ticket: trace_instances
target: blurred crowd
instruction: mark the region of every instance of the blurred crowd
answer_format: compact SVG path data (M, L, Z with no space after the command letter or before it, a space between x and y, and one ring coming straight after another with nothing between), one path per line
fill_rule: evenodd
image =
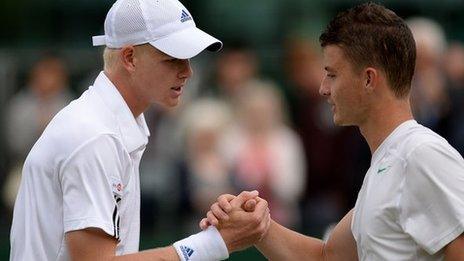
M284 76L282 80L262 73L263 65L255 49L243 43L225 43L226 48L214 57L214 62L205 67L192 61L196 74L185 90L182 104L174 110L153 106L145 115L151 134L141 166L142 204L142 232L147 233L158 233L160 229L180 231L186 233L198 230L197 223L220 194L227 193L236 194L243 190L258 190L261 196L269 201L272 217L280 223L309 235L322 236L326 228L353 207L365 173L370 163L370 153L367 145L356 128L334 126L329 105L317 92L324 73L321 62L321 51L317 41L295 37L286 40L280 66ZM464 44L457 42L447 42L443 29L433 21L425 18L413 18L408 20L417 43L418 57L412 91L412 106L417 121L442 135L464 156ZM5 131L9 161L7 175L2 185L2 203L8 211L12 209L25 157L48 123L58 111L74 98L69 88L69 77L66 61L57 55L44 55L32 66L25 85L20 87L8 101L8 109L5 114Z

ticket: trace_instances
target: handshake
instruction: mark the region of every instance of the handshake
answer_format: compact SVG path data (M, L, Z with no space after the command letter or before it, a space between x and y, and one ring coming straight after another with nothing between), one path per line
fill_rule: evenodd
M200 221L199 225L202 230L207 229L210 225L215 226L221 235L227 248L230 253L245 249L259 242L266 236L271 222L270 213L268 206L268 202L258 196L258 191L244 191L237 196L226 194L219 196L216 202L212 205L205 218Z

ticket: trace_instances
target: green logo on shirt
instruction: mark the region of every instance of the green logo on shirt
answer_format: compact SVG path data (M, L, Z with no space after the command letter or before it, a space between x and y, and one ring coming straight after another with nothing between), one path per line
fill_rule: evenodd
M386 170L390 168L390 166L386 166L388 167L380 168L378 169L377 174L379 174L386 171Z

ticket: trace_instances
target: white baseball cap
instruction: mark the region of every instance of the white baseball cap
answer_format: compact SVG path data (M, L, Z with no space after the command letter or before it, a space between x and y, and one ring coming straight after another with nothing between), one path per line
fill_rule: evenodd
M98 46L105 45L110 48L120 48L126 45L138 45L148 43L163 52L175 58L182 59L188 59L195 56L205 49L212 51L219 51L222 47L222 42L201 30L197 28L189 11L178 0L117 0L108 12L105 20L104 27L105 35L92 36L93 46Z

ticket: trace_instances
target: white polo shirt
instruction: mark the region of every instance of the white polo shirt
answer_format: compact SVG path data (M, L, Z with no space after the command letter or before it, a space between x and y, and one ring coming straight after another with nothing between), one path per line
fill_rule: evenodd
M427 128L418 124L414 119L403 123L393 131L373 154L370 168L366 175L355 206L351 228L357 244L358 258L362 260L443 260L443 248L464 232L464 161L460 154L448 144L446 140Z
M15 205L11 233L11 251L10 260L70 260L65 237L66 232L88 228L99 228L119 240L116 255L138 252L140 220L140 198L139 163L148 140L149 133L143 114L135 118L119 92L102 71L93 85L78 99L72 102L54 117L30 152L24 165L21 183Z

